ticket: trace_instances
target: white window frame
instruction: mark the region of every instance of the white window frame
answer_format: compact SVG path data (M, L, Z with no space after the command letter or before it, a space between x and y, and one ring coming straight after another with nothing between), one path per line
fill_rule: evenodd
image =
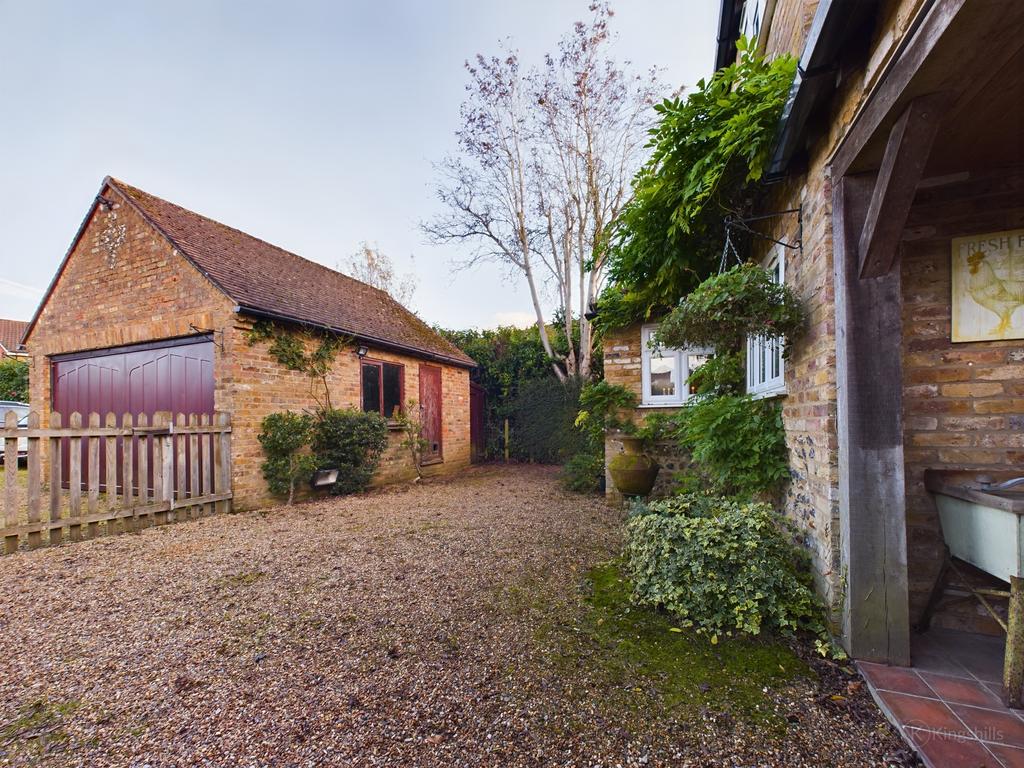
M784 348L784 341L779 337L748 337L746 355L746 392L754 397L765 398L786 395ZM785 252L781 247L777 247L760 263L763 268L770 271L778 270L778 282L785 285Z
M687 381L691 373L689 366L689 355L710 355L710 350L693 348L681 349L659 348L664 357L673 357L675 361L676 394L656 396L650 394L652 352L651 341L659 326L655 324L642 325L640 337L641 343L641 407L675 407L682 406L694 396L688 392Z

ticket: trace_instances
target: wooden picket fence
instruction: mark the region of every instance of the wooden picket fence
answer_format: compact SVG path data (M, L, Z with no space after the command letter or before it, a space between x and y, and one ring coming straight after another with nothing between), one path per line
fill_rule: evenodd
M59 413L51 414L49 428L41 428L38 412L28 414L28 429L18 429L16 413L7 412L2 430L5 457L4 524L0 531L5 553L16 552L21 544L30 549L148 527L230 510L232 495L231 472L231 426L228 414L179 415L174 420L169 412L157 412L150 421L146 415L131 416L89 414L85 426L81 414L73 412L64 427ZM27 443L27 483L18 483L18 442ZM42 441L48 441L44 462Z

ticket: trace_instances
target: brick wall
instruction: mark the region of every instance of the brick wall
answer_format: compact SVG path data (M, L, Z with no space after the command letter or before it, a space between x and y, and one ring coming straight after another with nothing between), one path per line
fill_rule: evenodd
M904 426L907 497L908 553L912 622L923 610L942 559L942 534L935 505L923 485L924 469L937 468L989 470L1024 466L1024 341L951 343L951 242L946 239L907 246L902 261L903 299Z
M214 331L217 344L214 357L215 409L231 413L234 427L232 445L236 507L245 508L276 502L267 493L259 466L264 458L256 437L263 417L274 410L306 410L315 404L306 375L285 369L267 354L267 343L250 346L244 336L252 321L233 312L234 304L181 256L128 205L118 202L110 213L98 208L89 220L28 341L31 363L31 404L48 424L51 398L49 355L140 343L195 334L195 327ZM469 464L469 379L467 370L444 365L442 375L444 462L431 468L432 473L454 472ZM340 351L328 382L334 407L359 407L359 360L351 348ZM394 432L375 483L404 481L416 475L409 455L398 447L402 437ZM370 348L370 357L405 365L405 399L418 399L419 359ZM102 194L117 202L119 194L107 188Z

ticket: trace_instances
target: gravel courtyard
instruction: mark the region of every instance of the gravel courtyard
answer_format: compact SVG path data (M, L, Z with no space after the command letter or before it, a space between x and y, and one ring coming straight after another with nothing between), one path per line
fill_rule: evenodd
M810 671L757 690L758 723L719 707L691 711L658 704L657 679L602 674L602 650L576 641L586 623L588 572L618 553L622 515L593 498L563 493L548 469L481 467L455 479L349 498L208 519L0 558L0 765L151 766L754 766L836 766L903 765L900 743L855 679Z

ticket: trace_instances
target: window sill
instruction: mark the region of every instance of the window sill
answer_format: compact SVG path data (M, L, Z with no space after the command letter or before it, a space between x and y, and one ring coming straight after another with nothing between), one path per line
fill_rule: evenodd
M643 403L637 406L637 409L676 409L684 407L688 402L684 401L683 402L663 403Z
M768 399L787 396L788 394L787 390L785 386L781 386L766 390L751 392L748 391L747 394L754 399Z

